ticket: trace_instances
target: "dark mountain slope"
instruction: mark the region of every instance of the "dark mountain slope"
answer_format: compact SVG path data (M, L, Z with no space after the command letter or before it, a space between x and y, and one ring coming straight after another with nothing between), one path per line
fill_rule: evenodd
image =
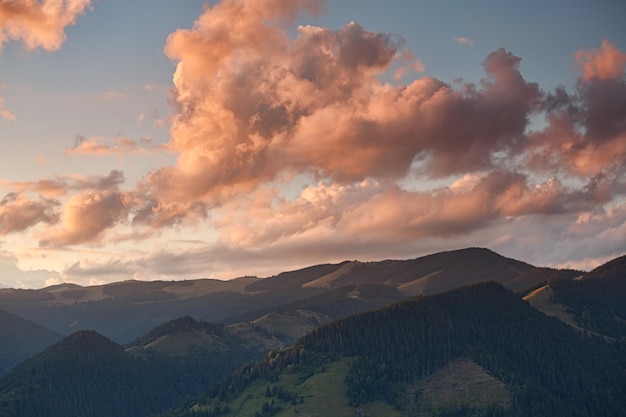
M27 360L0 380L0 417L47 415L52 416L147 416L180 402L183 398L197 395L244 364L262 358L267 350L282 348L307 331L316 327L328 318L305 311L276 312L249 323L240 323L230 326L197 321L187 316L160 325L124 348L93 331L78 331L31 359Z
M62 336L35 323L12 314L0 309L0 377L21 362L31 356L42 351L46 348L59 341Z
M36 356L24 362L0 380L0 413L3 417L22 416L80 416L85 417L126 416L130 417L141 416L160 410L182 398L165 380L164 376L157 370L143 362L127 355L122 347L93 331L80 331L70 336Z
M176 391L188 395L196 395L211 384L223 378L247 362L259 359L266 350L251 349L246 345L244 340L225 326L196 321L190 317L186 316L166 323L158 327L126 346L126 350L131 356L143 359L150 365L163 371L167 371L167 383L176 387Z
M551 282L550 289L552 293L551 301L566 306L567 311L580 327L595 333L626 342L626 255L613 260L597 268L585 275L579 280L559 280Z
M597 338L586 337L555 319L547 317L498 284L488 283L392 305L387 308L333 322L310 333L289 349L268 355L265 360L243 368L231 378L213 387L209 394L195 405L208 416L271 415L289 416L298 413L319 415L320 403L326 403L335 416L365 413L374 416L436 415L443 416L613 416L626 414L626 388L625 357L614 345ZM484 380L486 375L505 385L492 384L494 397L486 406L442 401L434 403L424 397L433 384L427 379L459 360L476 365L456 367L445 375L458 378L448 383L449 388L470 378L459 369L468 369L474 373L474 379ZM315 397L317 384L306 382L318 378L334 384L339 393L332 397ZM171 416L197 415L183 409L167 414ZM381 401L390 403L392 407L382 408ZM306 383L310 392L300 390ZM274 396L274 387L283 394ZM352 412L345 407L349 402Z

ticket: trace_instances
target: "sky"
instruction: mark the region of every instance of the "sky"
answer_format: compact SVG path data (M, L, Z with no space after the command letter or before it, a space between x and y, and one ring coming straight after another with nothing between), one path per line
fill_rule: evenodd
M534 265L589 270L626 252L626 30L623 25L626 3L616 0L493 1L255 0L0 0L0 287L40 288L65 282L92 285L125 280L227 279L250 275L263 277L320 263L410 258L466 247L484 247Z

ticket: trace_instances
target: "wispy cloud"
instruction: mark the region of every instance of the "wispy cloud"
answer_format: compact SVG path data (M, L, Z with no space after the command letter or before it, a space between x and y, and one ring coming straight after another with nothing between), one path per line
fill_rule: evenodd
M143 138L138 141L122 136L110 139L99 137L87 138L81 135L75 138L73 146L65 149L65 155L88 155L95 156L118 155L153 152L166 150L163 146L153 144L151 138Z
M474 41L472 38L464 37L456 37L452 40L456 43L461 45L465 45L469 47L471 47L474 45Z
M18 120L16 114L9 110L6 106L4 98L0 95L0 116L2 119L9 120L14 122ZM0 85L0 93L4 87L4 85Z

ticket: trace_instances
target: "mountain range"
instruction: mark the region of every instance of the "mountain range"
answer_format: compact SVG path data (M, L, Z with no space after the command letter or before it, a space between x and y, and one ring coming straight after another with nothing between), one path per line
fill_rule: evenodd
M209 279L178 281L127 281L104 285L84 287L73 284L63 284L36 290L0 289L0 307L14 314L39 324L60 334L67 335L78 330L94 330L119 343L127 343L164 322L188 315L197 320L228 323L253 320L278 308L302 308L334 318L375 308L416 295L427 295L489 280L497 282L515 291L534 289L555 274L563 274L571 277L582 275L580 271L559 271L547 268L540 268L502 256L483 248L470 248L439 253L410 260L389 260L377 262L346 261L338 264L318 265L265 278L244 277L228 281Z
M149 416L164 412L166 416L367 415L373 416L542 415L618 415L626 409L616 393L623 392L626 357L626 257L616 259L588 273L535 267L477 247L404 261L360 262L320 265L267 278L246 277L231 281L199 280L180 282L126 282L93 287L65 285L36 290L0 290L2 308L19 306L33 317L48 315L48 321L62 328L71 319L78 320L70 330L98 323L102 329L79 330L21 364L0 379L0 416L55 415L106 416L110 415ZM124 345L103 333L117 324L123 327ZM8 311L18 322L48 330ZM117 305L124 309L109 317L98 317ZM169 317L146 331L139 330L164 317Z

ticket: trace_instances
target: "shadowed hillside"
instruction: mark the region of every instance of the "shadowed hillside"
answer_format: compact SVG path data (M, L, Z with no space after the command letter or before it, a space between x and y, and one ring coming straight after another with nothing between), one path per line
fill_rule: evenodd
M35 323L12 314L0 309L0 327L1 331L0 344L0 377L21 362L31 356L42 351L47 347L60 340L62 336Z
M370 313L362 314L334 322L310 333L289 349L269 353L264 360L243 368L229 379L213 387L208 395L189 407L170 412L166 416L269 416L322 415L421 416L594 416L623 415L626 410L626 398L621 394L626 391L625 356L602 339L586 337L568 326L535 310L517 296L494 283L488 283L401 303ZM332 396L326 389L329 385L334 389Z

